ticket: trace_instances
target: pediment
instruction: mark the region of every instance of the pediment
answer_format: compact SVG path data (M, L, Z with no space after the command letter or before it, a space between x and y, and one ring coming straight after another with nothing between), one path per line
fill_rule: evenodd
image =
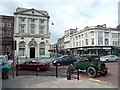
M36 46L37 44L35 40L33 38L29 43L28 45L31 46Z
M40 16L44 16L49 17L47 11L38 10L34 9L23 9L25 10L21 10L14 13L14 14L27 15L33 15L34 16L35 15Z

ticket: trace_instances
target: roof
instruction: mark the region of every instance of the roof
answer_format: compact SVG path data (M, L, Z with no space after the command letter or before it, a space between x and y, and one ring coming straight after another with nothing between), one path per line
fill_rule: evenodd
M43 10L39 10L32 8L31 9L23 8L18 7L16 10L17 11L13 14L18 14L29 11L33 11L33 10L43 15L44 16L48 17L49 18L48 12Z

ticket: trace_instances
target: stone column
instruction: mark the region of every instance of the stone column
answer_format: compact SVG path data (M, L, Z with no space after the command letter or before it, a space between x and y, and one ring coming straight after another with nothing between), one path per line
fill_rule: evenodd
M14 33L19 33L19 17L15 16L14 28L14 30L15 28Z
M28 18L26 16L26 28L25 33L28 33Z
M36 29L35 33L38 34L39 34L39 19L36 19L36 23L35 24L36 26L35 31Z

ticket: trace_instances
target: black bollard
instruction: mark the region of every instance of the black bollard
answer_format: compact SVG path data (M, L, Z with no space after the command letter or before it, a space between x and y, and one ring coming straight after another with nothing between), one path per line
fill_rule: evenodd
M16 68L16 76L18 76L18 68Z
M79 70L77 68L77 80L79 80Z
M56 63L56 79L58 76L58 71L57 68L58 70L58 65Z
M67 80L71 80L71 71L67 71Z
M37 64L36 71L36 76L38 76L39 68Z

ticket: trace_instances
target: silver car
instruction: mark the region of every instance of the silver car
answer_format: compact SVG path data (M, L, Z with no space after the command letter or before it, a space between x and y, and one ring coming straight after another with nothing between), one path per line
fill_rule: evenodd
M106 62L111 61L118 61L118 57L115 55L108 55L100 57L100 61Z

